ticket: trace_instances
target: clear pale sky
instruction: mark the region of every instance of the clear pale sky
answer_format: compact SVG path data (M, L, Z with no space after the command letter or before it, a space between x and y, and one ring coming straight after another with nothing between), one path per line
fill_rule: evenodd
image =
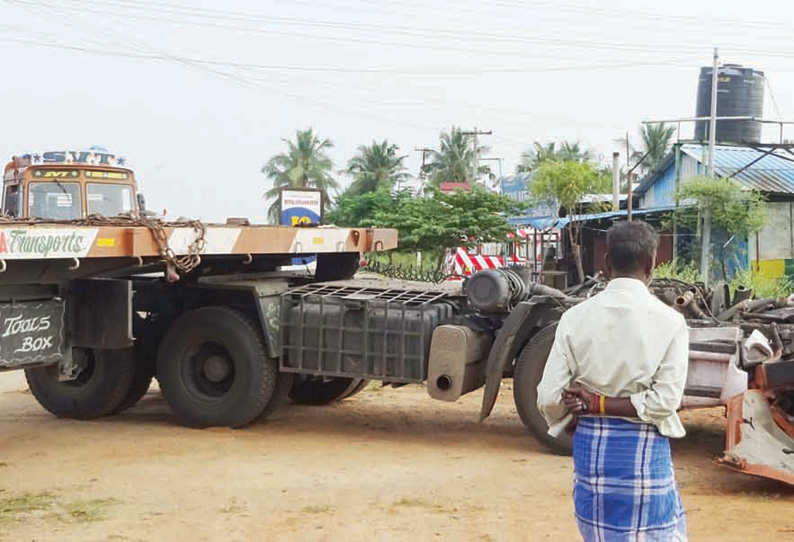
M713 46L720 47L721 60L765 70L768 81L764 116L794 120L794 7L785 2L704 0L578 2L574 0L515 0L422 2L418 0L296 0L173 2L162 0L0 0L0 50L2 54L0 155L101 145L128 158L153 209L168 208L168 217L196 216L209 221L243 215L262 223L267 209L261 195L269 186L259 170L269 157L285 148L281 140L310 125L337 145L331 154L339 171L359 145L386 138L400 146L412 173L417 174L421 156L413 148L435 146L439 131L452 125L494 131L481 140L492 148L490 156L503 158L505 173L513 170L521 154L533 141L580 140L598 155L608 156L619 147L613 140L629 131L635 140L640 121L693 115L699 66L710 65ZM686 126L681 136L690 138L692 127Z

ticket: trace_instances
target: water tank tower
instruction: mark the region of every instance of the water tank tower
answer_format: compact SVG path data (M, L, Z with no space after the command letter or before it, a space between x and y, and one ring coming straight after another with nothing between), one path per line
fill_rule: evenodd
M718 69L717 106L717 116L747 116L762 118L763 114L764 86L764 72L734 64L725 64ZM760 143L762 123L753 121L740 121L718 120L716 124L716 143ZM700 73L697 94L696 117L709 117L711 105L712 67L702 67ZM709 121L698 121L695 127L695 140L708 141Z

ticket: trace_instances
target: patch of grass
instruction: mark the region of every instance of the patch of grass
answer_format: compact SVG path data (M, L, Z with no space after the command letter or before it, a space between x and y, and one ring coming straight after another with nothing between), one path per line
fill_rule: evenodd
M407 508L421 508L426 509L434 513L450 513L457 512L458 509L449 507L439 504L430 503L421 498L402 498L392 503L391 507L392 509L400 507Z
M106 519L108 510L120 502L113 498L107 498L105 499L79 500L68 503L64 505L65 510L71 518L81 523L85 523L99 521Z
M427 502L420 498L403 498L391 504L393 506L410 507L432 507L433 505Z
M364 391L371 392L377 392L382 390L383 386L382 382L380 381L370 381L364 389Z
M41 492L37 493L25 493L0 500L0 514L10 514L14 515L49 509L54 504L55 496L49 492Z
M36 512L44 511L49 509L55 504L55 496L49 492L42 492L34 493L30 492L0 499L0 525L23 520L26 515Z
M227 506L221 509L220 511L225 514L238 514L246 511L245 507L240 505L234 497L229 502Z
M333 512L336 509L332 506L328 505L314 505L308 506L302 508L301 512L304 514L324 514Z

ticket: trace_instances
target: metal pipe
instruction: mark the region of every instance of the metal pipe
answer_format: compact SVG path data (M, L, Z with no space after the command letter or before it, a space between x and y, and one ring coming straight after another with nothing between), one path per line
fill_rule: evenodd
M787 305L787 300L784 298L763 298L765 299L750 300L746 300L736 304L716 316L718 320L729 320L739 312L754 312L770 306L777 306L782 307Z
M613 152L612 161L612 192L613 202L612 200L613 211L618 211L619 209L620 171L619 161L620 157L620 152Z
M732 305L742 302L751 298L753 291L742 286L738 286L735 291L732 302Z
M714 177L714 154L716 139L716 126L717 106L718 86L719 76L718 78L719 59L718 48L714 47L711 89L710 115L708 148L709 152L708 161L707 175L710 179Z
M744 120L762 123L786 125L784 124L794 124L794 121L787 121L772 119L765 119L760 117L748 116L717 116L715 120ZM712 116L705 116L701 117L692 117L668 119L656 120L649 120L641 121L641 124L679 123L684 122L688 122L709 121Z
M694 351L689 350L689 359L692 360L715 361L722 362L729 362L733 358L735 354L719 353L714 352Z
M694 317L700 319L705 318L706 316L702 309L697 304L693 302L695 298L693 291L687 291L676 298L675 305L679 312L688 313Z

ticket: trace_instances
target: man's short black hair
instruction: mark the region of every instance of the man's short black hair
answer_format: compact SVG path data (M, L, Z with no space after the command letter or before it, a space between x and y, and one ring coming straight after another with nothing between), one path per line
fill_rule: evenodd
M654 228L645 222L639 221L629 222L625 221L614 224L607 232L606 243L610 265L615 272L622 273L631 273L641 270L647 261L656 255L658 240L658 236Z

